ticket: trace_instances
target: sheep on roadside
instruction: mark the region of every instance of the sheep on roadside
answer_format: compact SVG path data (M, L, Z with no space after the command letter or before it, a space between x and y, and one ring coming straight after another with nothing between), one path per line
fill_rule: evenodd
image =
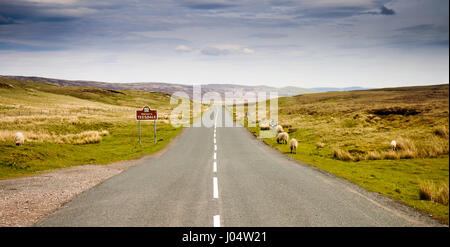
M280 144L280 143L283 144L287 144L289 139L289 137L288 133L284 132L282 132L278 134L277 139L277 143Z
M294 138L292 138L289 143L290 149L292 154L294 152L296 155L296 150L298 146L298 141Z
M397 144L395 140L392 140L390 144L390 148L394 151L396 151L397 147Z
M282 126L281 125L277 125L275 128L275 130L279 133L283 132L284 131Z
M25 139L24 136L21 132L17 132L15 135L14 140L16 144L16 146L19 146L23 144Z

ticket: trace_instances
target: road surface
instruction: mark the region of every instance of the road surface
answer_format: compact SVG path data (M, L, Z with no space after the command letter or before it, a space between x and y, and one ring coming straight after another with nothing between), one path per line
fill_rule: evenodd
M222 127L227 123L232 123L231 116L228 112L220 107L214 107L203 115L211 120L212 127L189 127L168 150L159 157L149 159L142 164L131 168L95 187L81 194L51 215L38 222L36 226L432 226L439 225L436 221L408 207L375 193L370 193L348 182L309 166L292 160L267 146L255 138L243 127Z

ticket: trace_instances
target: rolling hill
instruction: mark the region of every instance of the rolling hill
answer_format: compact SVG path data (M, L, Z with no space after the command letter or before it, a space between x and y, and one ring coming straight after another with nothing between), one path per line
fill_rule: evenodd
M189 85L172 83L150 82L124 83L113 83L93 81L71 80L65 80L49 78L39 77L11 76L0 76L4 78L24 81L43 82L63 86L90 87L101 88L113 90L131 90L140 91L159 92L168 94L172 94L175 92L183 92L192 97L193 86ZM340 91L361 90L361 87L341 88L310 88L312 89L289 86L281 88L261 85L257 86L250 86L234 84L201 84L202 94L210 92L219 92L223 98L226 92L230 92L234 93L241 92L244 94L247 92L277 92L279 97L288 97L308 93L332 91Z

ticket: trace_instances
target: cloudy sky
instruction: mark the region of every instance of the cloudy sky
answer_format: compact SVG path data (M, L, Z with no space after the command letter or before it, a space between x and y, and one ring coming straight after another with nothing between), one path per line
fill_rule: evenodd
M235 83L251 85L294 86L304 87L347 86L382 87L449 83L449 0L443 0L279 0L97 0L0 0L0 75L11 75L41 76L54 78L125 82L220 83Z

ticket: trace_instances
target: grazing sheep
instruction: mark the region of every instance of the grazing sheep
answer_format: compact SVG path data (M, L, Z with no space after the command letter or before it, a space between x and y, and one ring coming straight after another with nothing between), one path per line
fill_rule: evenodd
M15 135L14 140L16 144L16 146L19 146L23 144L25 139L24 136L21 132L17 132Z
M277 139L277 143L280 144L280 143L283 144L287 144L289 139L289 137L288 133L284 132L282 132L278 134Z
M392 140L390 146L390 147L394 152L397 148L397 144L395 140Z
M292 138L289 143L290 149L292 154L294 151L296 155L296 150L298 146L298 141L294 138Z
M277 125L275 128L278 133L280 133L284 131L282 126L281 125Z

